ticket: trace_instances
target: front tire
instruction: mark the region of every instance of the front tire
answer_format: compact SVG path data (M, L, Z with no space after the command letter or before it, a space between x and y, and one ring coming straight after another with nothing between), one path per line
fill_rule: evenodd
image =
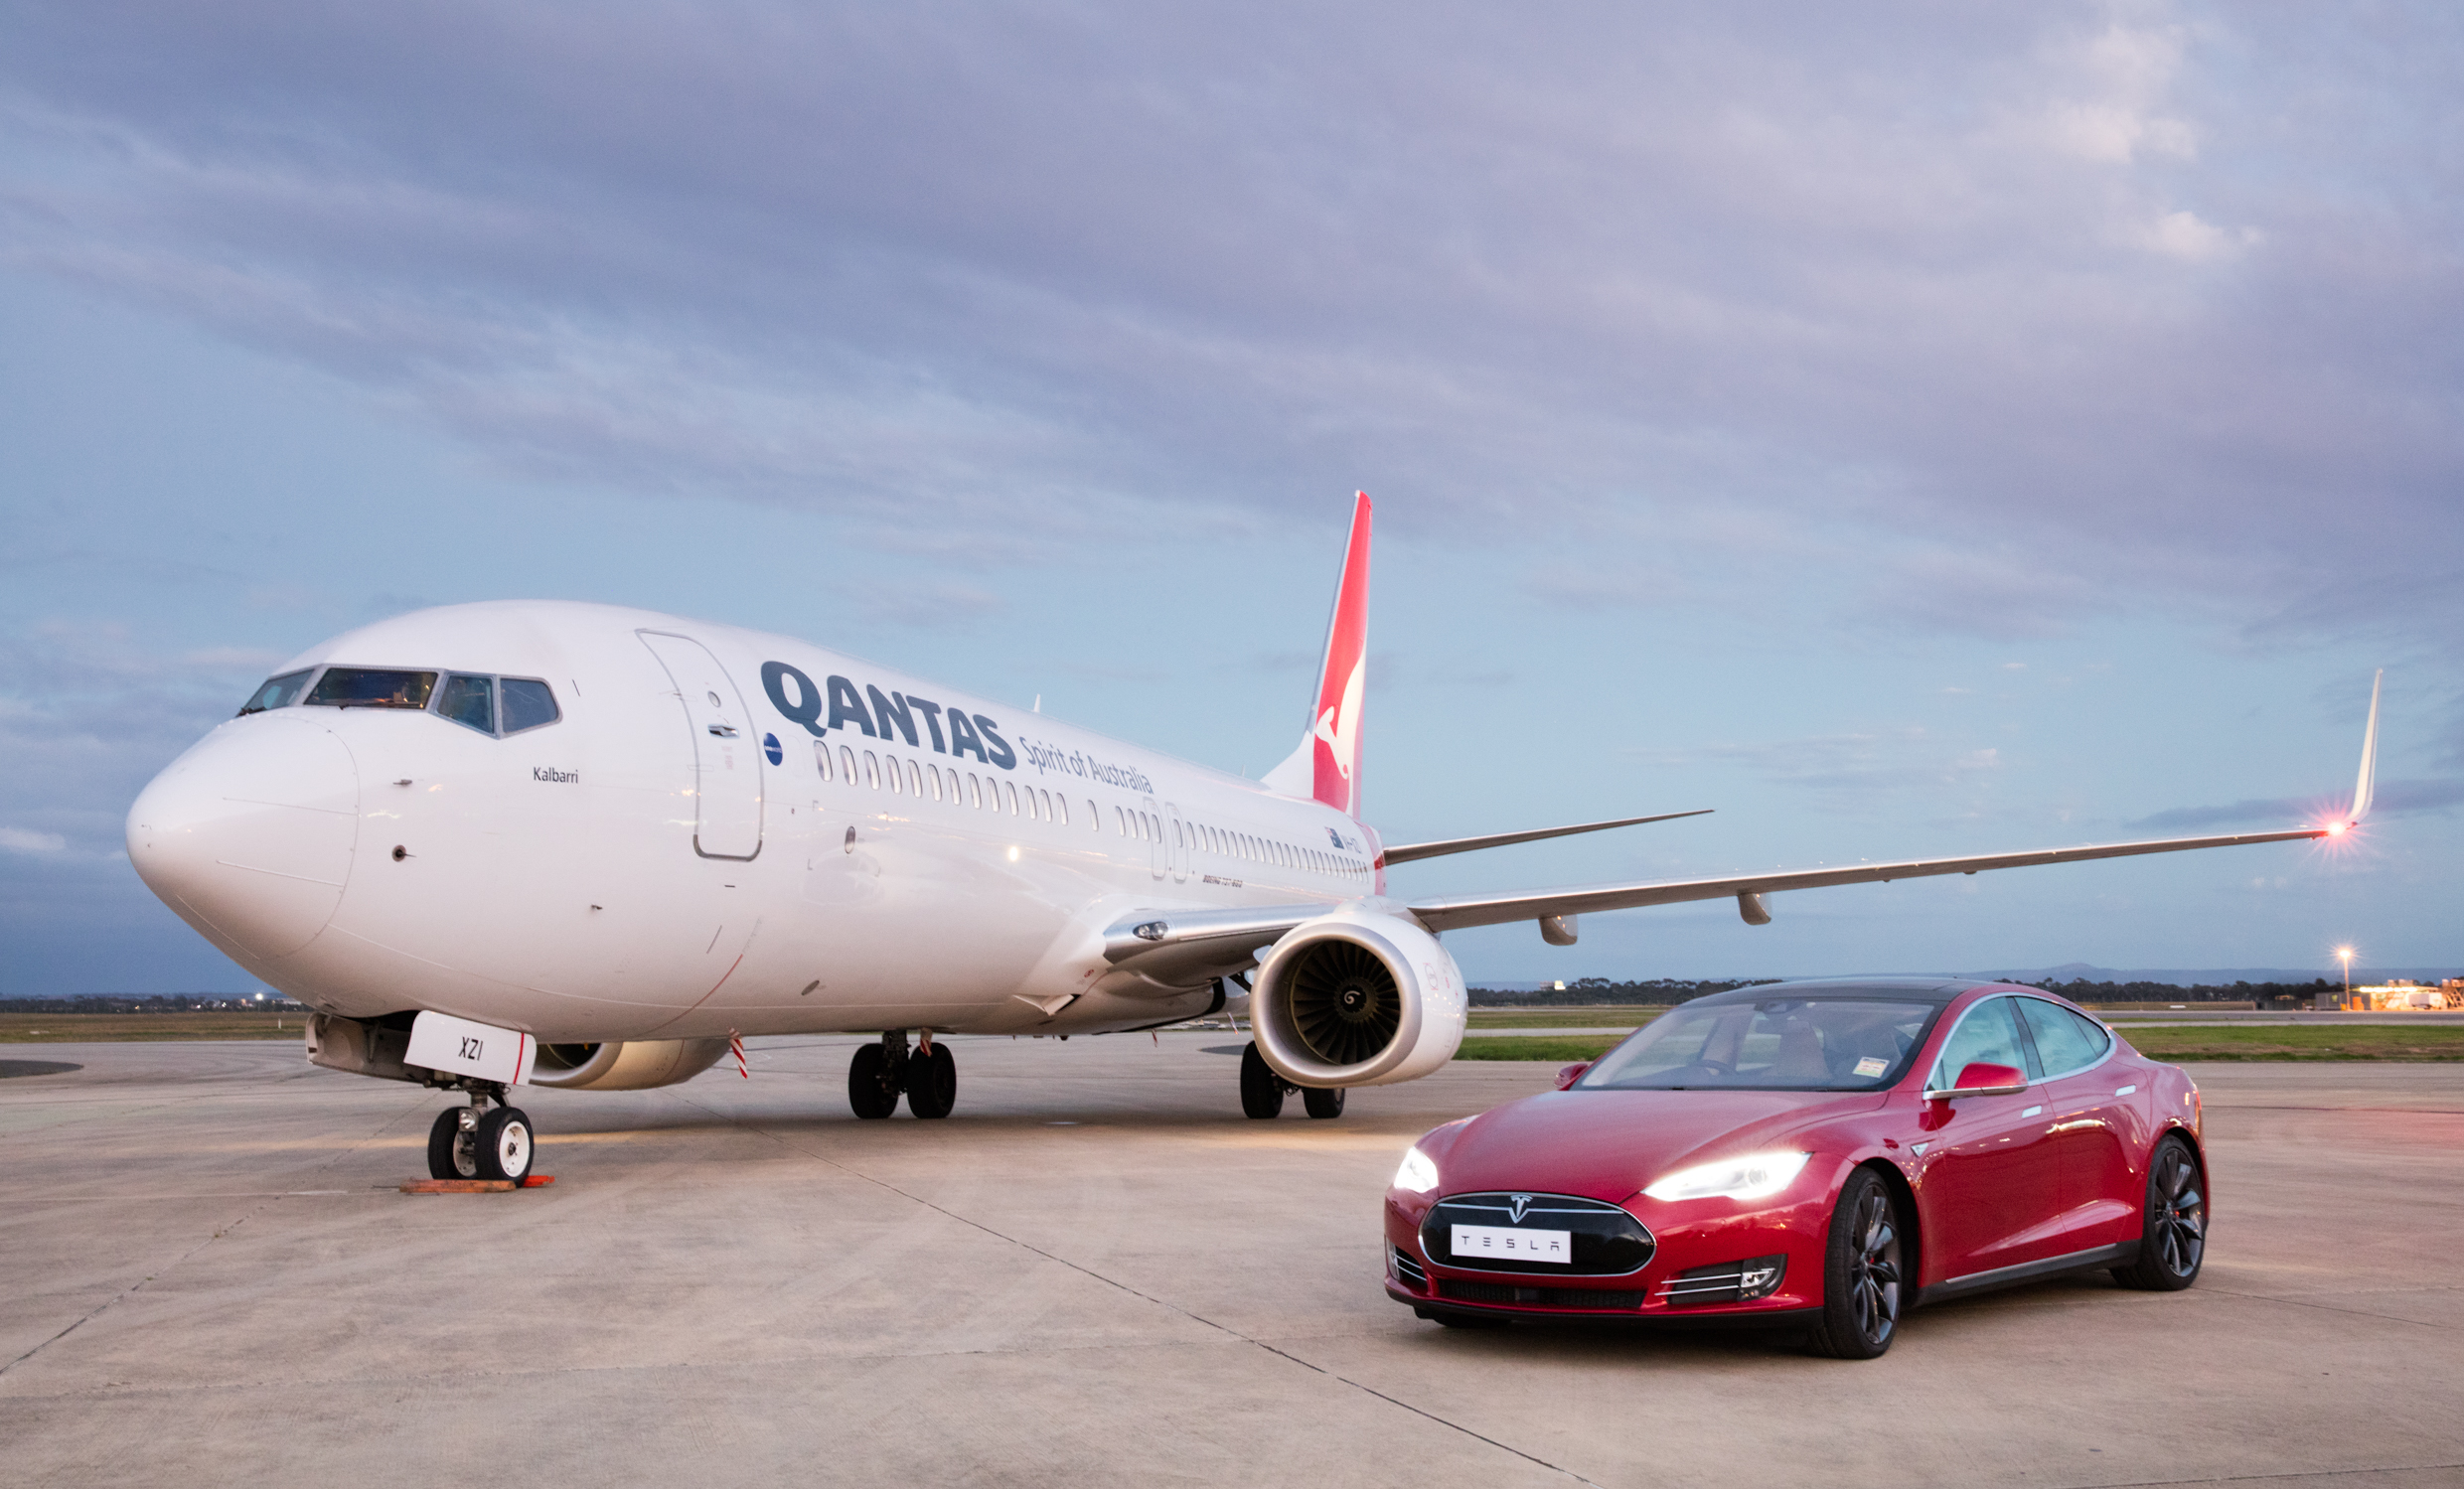
M1860 1168L1850 1176L1835 1207L1826 1248L1822 1314L1809 1342L1815 1353L1841 1359L1873 1359L1886 1352L1895 1336L1903 1292L1904 1226L1897 1201L1889 1186L1873 1170Z
M2120 1285L2142 1290L2182 1290L2194 1284L2203 1264L2207 1214L2204 1195L2204 1178L2197 1156L2180 1136L2169 1134L2158 1142L2151 1157L2139 1258L2129 1266L2112 1268L2111 1273Z
M1344 1110L1346 1092L1342 1089L1304 1088L1304 1108L1309 1117L1322 1119L1339 1117Z
M1285 1102L1286 1088L1282 1078L1267 1065L1254 1042L1245 1047L1241 1061L1240 1088L1242 1108L1246 1117L1257 1119L1270 1119L1279 1117Z
M496 1107L481 1117L473 1134L481 1179L506 1180L520 1183L530 1175L535 1154L534 1134L526 1114L510 1107Z
M427 1147L428 1167L432 1178L438 1180L467 1180L481 1177L474 1133L461 1124L467 1108L451 1107L439 1113L431 1127Z

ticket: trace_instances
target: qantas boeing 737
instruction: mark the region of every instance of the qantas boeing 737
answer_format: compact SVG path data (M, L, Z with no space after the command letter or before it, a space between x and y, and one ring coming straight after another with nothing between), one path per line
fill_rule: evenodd
M1581 914L1733 897L1747 924L1766 924L1772 892L2140 854L2335 836L2360 819L2371 799L2377 688L2352 810L2331 823L2280 830L1691 880L1421 899L1389 896L1387 868L1417 859L1696 814L1674 814L1394 846L1358 818L1371 508L1357 498L1312 710L1296 754L1256 782L1191 765L782 637L605 605L488 602L419 611L344 634L297 657L144 789L126 822L130 860L162 901L247 971L312 1008L307 1056L325 1067L457 1091L469 1101L439 1113L428 1147L435 1177L523 1178L534 1141L514 1088L640 1089L685 1081L717 1062L737 1035L887 1031L854 1055L847 1094L857 1117L945 1117L956 1099L956 1064L940 1033L1058 1035L1146 1029L1245 1004L1254 1030L1240 1080L1247 1115L1273 1117L1296 1090L1313 1117L1339 1115L1346 1088L1411 1080L1446 1064L1466 1028L1466 991L1442 932L1530 920L1551 945L1573 945Z

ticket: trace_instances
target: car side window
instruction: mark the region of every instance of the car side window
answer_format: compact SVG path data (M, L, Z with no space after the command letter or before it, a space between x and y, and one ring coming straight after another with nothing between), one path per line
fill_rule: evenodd
M2024 1071L2029 1070L2011 996L1996 996L1970 1006L1945 1044L1927 1084L1930 1089L1949 1089L1967 1065L1980 1062L2004 1065Z
M2012 999L2019 1004L2047 1076L2059 1075L2085 1068L2103 1057L2110 1040L2104 1029L2071 1011L2041 998Z

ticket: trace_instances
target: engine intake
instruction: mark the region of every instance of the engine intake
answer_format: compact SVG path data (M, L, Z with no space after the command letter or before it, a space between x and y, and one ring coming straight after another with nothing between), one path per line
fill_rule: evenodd
M1256 1043L1268 1065L1290 1082L1304 1087L1345 1088L1410 1080L1434 1071L1453 1057L1463 1033L1467 1010L1460 970L1435 937L1416 924L1390 915L1345 910L1302 924L1277 943L1256 975L1250 1006Z

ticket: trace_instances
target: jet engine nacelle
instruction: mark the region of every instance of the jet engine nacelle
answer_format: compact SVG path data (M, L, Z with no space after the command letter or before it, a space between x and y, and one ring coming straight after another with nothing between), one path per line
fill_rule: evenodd
M1427 930L1398 916L1346 909L1303 923L1278 941L1254 977L1250 1012L1255 1041L1266 1063L1287 1081L1308 1088L1344 1088L1410 1081L1437 1070L1454 1057L1466 1026L1466 994L1455 960Z
M642 1090L680 1083L703 1072L727 1054L731 1044L723 1037L678 1040L609 1042L597 1044L548 1044L540 1046L530 1083L541 1087L575 1090Z

